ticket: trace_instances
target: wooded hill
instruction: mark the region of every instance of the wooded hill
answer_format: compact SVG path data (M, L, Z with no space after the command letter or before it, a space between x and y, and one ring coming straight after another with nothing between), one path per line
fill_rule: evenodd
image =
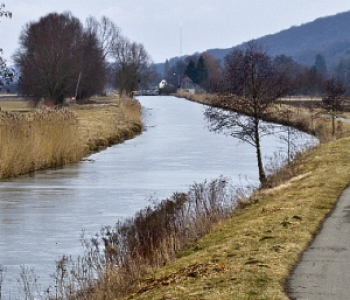
M343 59L350 59L350 11L331 16L320 18L308 23L303 24L299 26L295 26L277 33L261 37L254 40L262 45L267 50L268 54L273 56L283 54L287 56L291 56L298 63L309 66L314 65L316 55L321 54L325 59L329 69L334 67ZM221 60L236 47L244 47L245 43L226 49L210 49L206 51L216 58ZM175 63L179 57L168 60Z
M261 44L271 56L282 54L293 57L294 60L303 65L314 65L316 54L321 54L326 60L328 66L333 67L343 58L350 58L350 11L342 13L336 15L320 18L308 23L298 26L294 26L278 33L269 35L255 39L255 41ZM217 58L221 59L230 52L233 48L229 49L213 49L207 51ZM245 44L236 46L240 47Z

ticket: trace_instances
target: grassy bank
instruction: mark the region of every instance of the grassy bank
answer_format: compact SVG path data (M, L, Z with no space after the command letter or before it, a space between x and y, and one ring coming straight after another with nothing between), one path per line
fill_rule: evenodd
M308 128L317 128L323 139L329 141L297 157L294 163L278 173L275 178L285 178L282 183L277 180L274 187L256 192L248 201L240 206L228 220L214 226L210 233L197 241L166 266L155 270L141 279L126 299L245 299L288 299L285 284L289 273L301 255L320 228L322 222L332 209L342 191L350 182L350 138L346 137L348 130L345 125L341 126L342 132L338 134L343 137L336 140L328 134L330 127L329 120L320 119L319 112L304 111L308 116ZM316 114L312 119L309 113ZM296 113L301 115L301 110Z
M3 179L33 172L41 169L58 167L81 160L86 155L115 143L121 142L126 139L130 138L141 131L141 125L140 106L137 101L117 96L94 98L92 104L84 105L78 105L71 109L54 110L48 109L35 109L26 102L16 98L12 99L8 98L0 100L0 178Z
M93 99L95 101L91 104L75 106L73 111L75 112L78 122L78 134L84 146L84 152L85 154L97 151L113 144L119 143L140 133L142 128L141 117L141 106L137 100L128 98L120 98L116 95L112 96Z

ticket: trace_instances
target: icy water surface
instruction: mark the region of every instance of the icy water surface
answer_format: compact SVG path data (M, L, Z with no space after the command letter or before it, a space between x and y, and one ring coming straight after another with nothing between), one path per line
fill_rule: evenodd
M150 203L150 197L161 199L170 196L175 192L185 192L191 184L217 178L222 175L231 178L233 182L238 184L257 183L258 177L254 148L233 138L209 132L203 116L204 106L178 98L162 96L164 97L140 97L139 99L144 108L144 120L146 128L142 135L89 157L90 161L84 161L64 169L50 170L13 180L0 183L0 264L8 267L3 292L15 295L18 289L16 280L19 276L19 265L34 267L44 288L50 284L49 275L55 272L55 260L59 259L63 254L76 256L83 251L79 239L83 228L87 237L97 232L103 225L113 225L118 219L129 216ZM264 155L270 155L283 146L280 140L271 136L263 141ZM305 134L303 139L310 139Z

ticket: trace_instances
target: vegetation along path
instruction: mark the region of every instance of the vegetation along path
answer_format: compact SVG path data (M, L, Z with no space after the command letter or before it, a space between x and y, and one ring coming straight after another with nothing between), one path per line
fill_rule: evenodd
M229 220L215 226L211 232L181 254L179 258L144 278L126 299L301 299L346 299L340 296L349 294L338 288L348 279L343 271L347 266L340 263L348 254L349 245L344 244L349 222L347 202L349 197L349 190L344 190L350 181L350 140L347 127L343 127L344 137L322 144L298 157L296 161L274 175L275 184L270 188L258 191L247 201L237 208ZM330 271L333 281L310 274L329 272L326 268L332 264L337 267ZM307 278L303 274L300 281L296 281L295 276L288 280L289 273L298 274L299 269L307 272ZM315 236L318 236L303 257L299 266L292 272L294 267ZM311 260L310 255L317 258L315 262L303 267L304 261ZM307 285L324 286L319 288L314 287L314 298ZM316 131L322 128L328 130L327 126L314 124ZM342 195L334 211L332 211L340 195ZM306 118L310 121L313 117L308 113ZM192 99L201 102L208 102L204 99ZM322 239L326 246L319 246ZM313 284L315 279L324 281ZM324 292L324 298L319 297Z
M320 232L315 239L306 252L304 252L300 262L292 273L288 282L289 294L292 299L325 300L334 299L341 300L345 300L349 299L350 291L349 281L350 275L348 271L350 268L350 241L348 238L350 231L350 188L346 188L343 192L336 205L334 210L325 221Z

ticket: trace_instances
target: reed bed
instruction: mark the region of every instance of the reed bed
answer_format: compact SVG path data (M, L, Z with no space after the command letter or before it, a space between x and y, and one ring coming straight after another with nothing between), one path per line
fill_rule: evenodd
M89 154L100 150L106 147L132 137L141 132L141 107L135 99L121 98L114 95L110 97L95 98L94 104L84 105L78 105L73 108L53 109L47 108L34 110L21 101L5 101L0 102L1 109L0 114L0 179L13 177L34 172L41 169L60 167L66 164L77 162Z
M24 114L16 112L0 112L0 139L1 143L0 150L0 178L12 177L33 172L40 169L57 167L69 163L78 161L82 156L83 150L82 145L77 136L78 126L76 117L70 110L43 110L28 114Z
M120 143L140 133L142 129L141 116L141 107L138 101L134 99L125 98L115 95L106 99L102 98L97 99L94 104L84 105L80 105L73 108L77 116L79 127L78 133L83 142L85 155L101 150L113 144Z

